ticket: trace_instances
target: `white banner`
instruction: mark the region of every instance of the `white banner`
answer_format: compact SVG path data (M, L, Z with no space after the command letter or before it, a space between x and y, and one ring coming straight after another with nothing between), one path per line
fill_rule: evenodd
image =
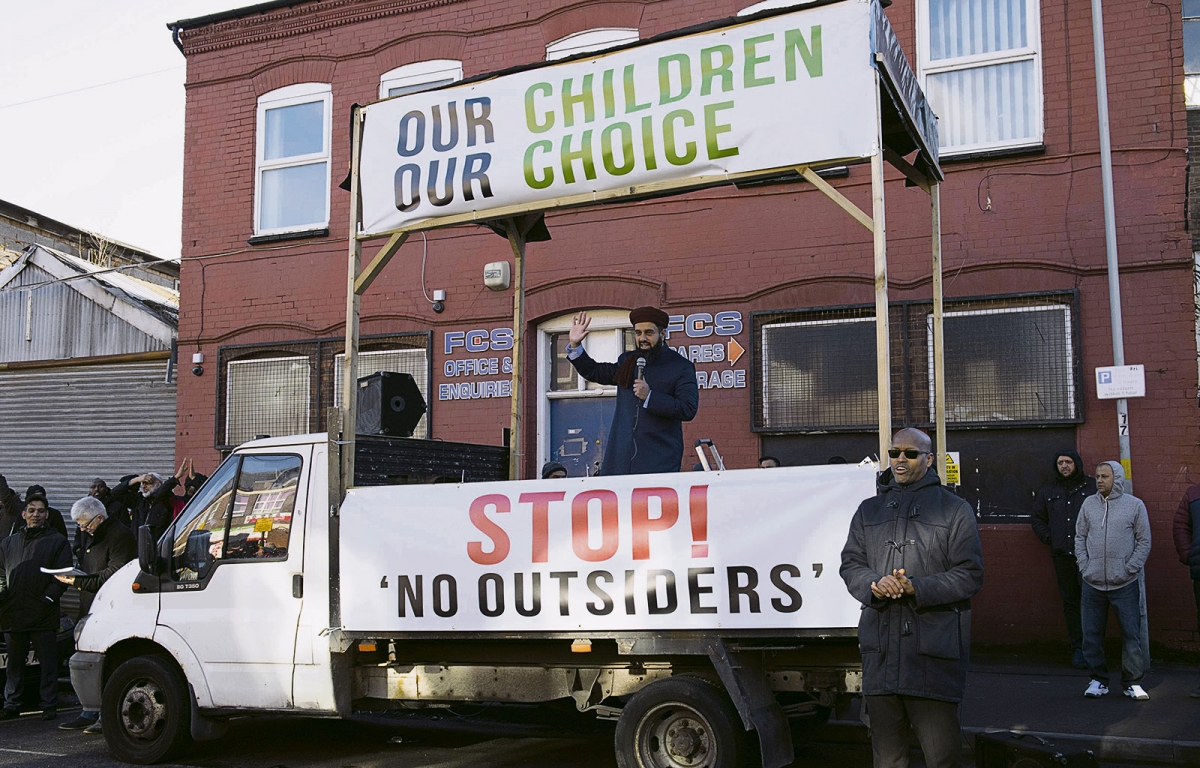
M864 2L842 2L628 49L590 59L532 69L468 85L392 98L365 107L360 167L364 233L379 234L428 220L476 212L479 219L498 208L533 204L542 208L586 200L590 195L651 183L715 177L874 154L876 141L875 79L870 59L870 5Z
M837 574L851 518L860 501L875 493L875 472L871 467L821 466L488 483L397 486L353 489L341 510L341 595L343 623L350 630L390 632L503 631L565 632L626 630L855 628L860 608Z

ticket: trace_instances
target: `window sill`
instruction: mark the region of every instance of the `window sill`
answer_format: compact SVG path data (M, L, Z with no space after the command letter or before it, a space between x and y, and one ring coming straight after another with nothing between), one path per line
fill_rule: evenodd
M939 161L940 165L944 165L993 160L1015 157L1046 154L1046 148L1044 144L1040 143L1036 145L1004 148L992 150L982 150L940 157Z
M259 245L311 238L324 237L328 237L329 233L328 227L323 228L281 233L266 235L257 235L248 239L248 244L253 245Z

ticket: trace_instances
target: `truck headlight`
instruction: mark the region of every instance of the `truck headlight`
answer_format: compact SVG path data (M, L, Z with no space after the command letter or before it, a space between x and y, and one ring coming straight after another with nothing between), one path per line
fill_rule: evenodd
M87 621L90 617L90 613L81 617L75 625L74 628L73 635L75 644L78 645L84 627Z

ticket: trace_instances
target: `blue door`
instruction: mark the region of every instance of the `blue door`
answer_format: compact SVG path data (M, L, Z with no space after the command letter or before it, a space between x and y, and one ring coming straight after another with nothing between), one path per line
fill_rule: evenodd
M598 474L600 469L611 423L615 411L616 397L591 397L552 399L549 403L550 429L549 460L560 462L565 466L570 477L580 477Z

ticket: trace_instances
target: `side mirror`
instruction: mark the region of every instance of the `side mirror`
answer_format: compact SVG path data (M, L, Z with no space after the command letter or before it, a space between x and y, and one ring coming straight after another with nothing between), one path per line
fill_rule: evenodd
M151 529L148 525L142 525L138 531L138 560L140 569L144 572L153 575L159 575L159 559L157 555L155 543Z

